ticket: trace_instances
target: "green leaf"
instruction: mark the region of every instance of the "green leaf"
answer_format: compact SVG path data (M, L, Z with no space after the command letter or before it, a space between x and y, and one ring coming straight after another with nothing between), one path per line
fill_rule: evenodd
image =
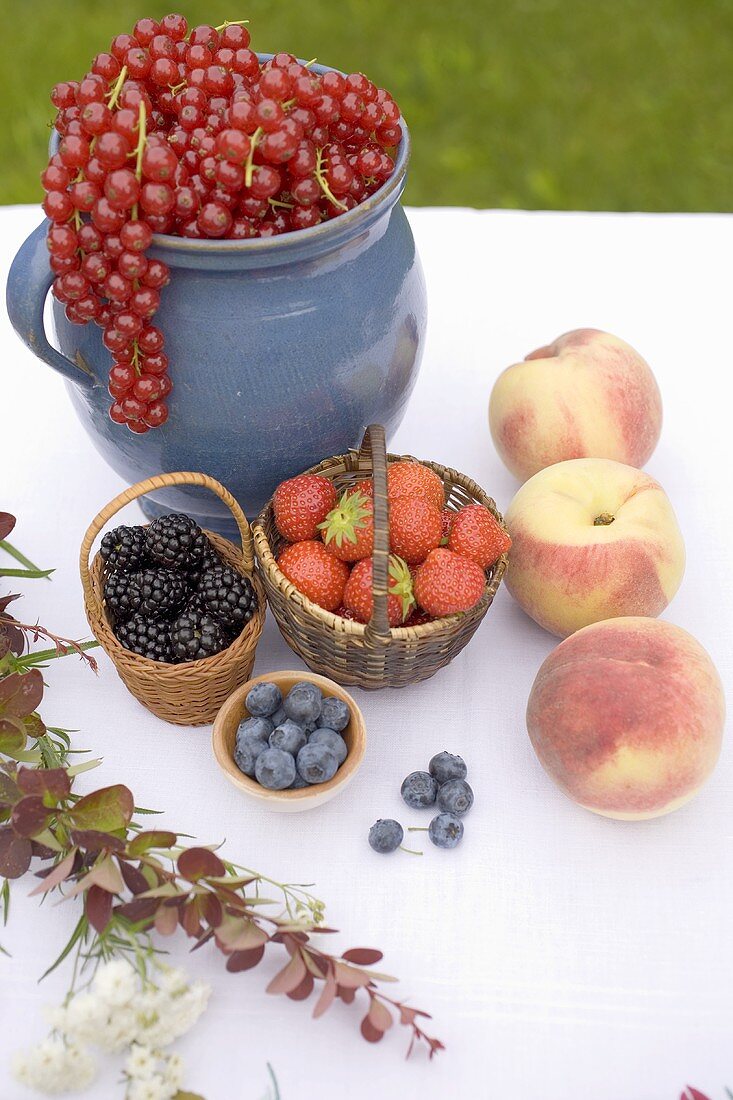
M21 721L12 720L12 724L13 728L8 727L11 720L6 720L2 723L6 728L0 727L0 753L9 756L14 756L16 752L20 751L24 748L27 738Z
M147 831L138 833L128 845L128 853L132 856L140 856L152 848L167 850L171 848L175 845L177 838L176 834L172 832L160 830L161 831Z
M2 549L36 576L40 577L47 576L55 570L48 570L42 570L25 556L21 551L5 540L4 534L0 540L0 548ZM3 527L0 523L0 534L3 534ZM0 515L7 515L7 513L0 513ZM11 533L7 530L5 534Z
M97 830L104 832L113 832L120 829L126 829L132 816L134 804L132 793L125 785L117 784L96 791L84 797L68 812L76 828Z
M54 962L42 975L39 981L41 981L56 969L72 951L77 942L85 937L89 926L86 916L82 914L78 921L73 933L63 950Z
M199 1094L196 1094L190 1091L178 1090L174 1095L173 1100L205 1100L205 1098Z

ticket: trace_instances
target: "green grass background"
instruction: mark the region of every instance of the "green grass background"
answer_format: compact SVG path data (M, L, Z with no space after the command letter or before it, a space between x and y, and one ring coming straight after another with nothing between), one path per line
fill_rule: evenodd
M414 152L407 197L408 203L556 209L731 210L733 153L733 0L452 0L310 0L303 2L183 0L178 7L192 23L249 17L255 49L284 49L346 69L361 70L394 93L412 130ZM51 109L47 94L55 80L79 77L115 33L129 30L140 15L160 16L171 9L156 0L0 0L0 203L37 201Z

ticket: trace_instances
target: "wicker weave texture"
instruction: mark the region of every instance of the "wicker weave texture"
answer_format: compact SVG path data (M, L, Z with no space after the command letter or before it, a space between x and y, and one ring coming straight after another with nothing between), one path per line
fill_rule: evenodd
M312 670L342 683L370 690L406 686L425 680L447 665L470 640L490 606L506 569L507 555L503 555L486 573L486 588L480 602L470 611L415 627L388 628L387 621L387 567L389 548L386 475L387 463L416 459L409 455L386 454L384 429L374 424L367 429L361 449L327 459L306 472L327 476L341 492L364 477L374 477L374 538L373 573L374 615L367 626L337 616L312 603L289 582L277 567L276 558L284 542L275 525L271 500L253 523L254 548L269 603L285 641ZM446 490L446 506L456 511L468 504L484 504L504 527L503 519L494 502L474 481L457 471L436 463L420 461L440 476Z
M212 723L225 699L237 688L251 677L257 643L265 620L266 598L261 580L255 573L250 529L245 516L231 494L214 479L199 473L172 473L151 478L122 492L95 517L85 535L80 552L80 567L86 615L92 632L112 661L120 677L130 692L149 710L158 717L174 724L196 726ZM252 618L240 635L222 652L201 660L179 664L162 664L135 654L123 647L113 633L111 617L104 603L103 590L104 562L98 552L89 563L90 552L96 537L122 507L146 493L173 485L195 485L208 488L227 504L236 520L242 542L241 550L228 540L212 532L205 532L217 552L233 568L249 577L257 593L258 606Z

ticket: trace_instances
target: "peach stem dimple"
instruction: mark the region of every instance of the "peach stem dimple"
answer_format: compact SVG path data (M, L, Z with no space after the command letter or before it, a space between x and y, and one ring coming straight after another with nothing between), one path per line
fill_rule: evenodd
M593 522L595 526L607 526L614 522L615 516L607 512L604 512L595 517Z

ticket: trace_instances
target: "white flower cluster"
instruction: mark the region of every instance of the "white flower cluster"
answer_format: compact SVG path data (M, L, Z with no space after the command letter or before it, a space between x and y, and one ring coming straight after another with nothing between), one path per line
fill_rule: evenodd
M117 960L100 965L88 990L72 997L64 1006L52 1010L49 1017L55 1034L34 1050L17 1056L14 1071L19 1081L44 1092L81 1091L94 1077L94 1064L84 1044L93 1044L109 1054L129 1049L126 1070L128 1085L126 1100L167 1100L175 1094L181 1082L182 1064L179 1055L164 1056L160 1051L192 1028L206 1007L212 989L201 981L190 982L183 970L160 967L156 982L142 979L127 961Z

